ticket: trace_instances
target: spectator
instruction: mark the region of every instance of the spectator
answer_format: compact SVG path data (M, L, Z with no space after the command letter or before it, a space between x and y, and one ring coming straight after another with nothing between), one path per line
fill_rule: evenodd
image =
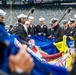
M10 25L8 32L8 33L12 34L13 25Z

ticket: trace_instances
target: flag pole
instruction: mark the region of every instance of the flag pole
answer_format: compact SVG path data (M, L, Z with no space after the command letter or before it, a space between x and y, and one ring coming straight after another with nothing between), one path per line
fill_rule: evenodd
M34 13L35 8L31 8L28 13L27 18L28 21L28 17L32 14Z
M58 25L68 13L71 13L69 12L73 9L71 7L67 9L66 9L64 14L60 20L59 19Z

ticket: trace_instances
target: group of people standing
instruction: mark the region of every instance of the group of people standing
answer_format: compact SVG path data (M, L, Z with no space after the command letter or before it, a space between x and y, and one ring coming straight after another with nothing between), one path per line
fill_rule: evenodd
M11 32L12 32L12 35L14 33L18 35L20 39L24 41L28 41L29 40L28 37L29 37L36 34L40 36L42 35L46 36L47 40L48 39L52 38L55 39L55 42L59 42L62 41L62 36L65 35L65 37L69 40L75 40L76 38L76 15L74 15L74 18L70 18L69 22L68 20L62 20L62 22L63 26L59 25L59 20L56 18L52 18L50 22L50 27L49 29L45 23L45 18L41 17L43 18L39 18L39 24L38 25L34 25L33 21L34 23L34 17L33 16L29 16L27 21L27 16L25 14L21 14L17 16L18 20L18 26L17 26L14 28L13 28Z
M14 27L12 28L14 29L9 29L11 30L7 32L13 34L17 34L21 40L22 45L24 42L22 41L24 41L28 42L29 38L27 38L35 34L37 34L39 36L43 35L46 36L47 40L48 39L52 38L55 39L55 42L58 42L62 40L63 35L65 35L65 38L69 39L67 40L72 40L76 41L76 16L75 14L74 19L70 18L70 20L69 24L67 20L63 20L62 23L63 23L63 27L59 25L59 22L57 18L52 18L50 22L50 26L49 30L46 24L45 26L44 20L45 22L45 18L39 18L39 25L36 25L36 26L33 24L34 18L33 16L29 16L27 21L27 16L25 14L21 14L17 16L18 20L18 26ZM24 47L25 46L21 45L20 50L16 55L10 55L9 58L9 66L12 72L12 75L30 75L30 73L34 65L32 57L26 52ZM5 25L3 21L6 14L6 12L4 12L4 11L0 9L0 28L6 29L4 27ZM6 46L5 44L7 44L7 42L5 43L4 44L2 40L0 40L0 46L1 50L4 50L5 45ZM0 69L1 67L1 61L0 63ZM3 35L0 35L0 39L1 37ZM0 57L1 59L1 55L0 53ZM76 48L76 43L75 46Z
M18 27L17 25L14 29L13 27L12 33L13 33L17 34L20 38L21 40L28 41L28 37L29 37L35 34L42 35L43 32L44 34L45 36L47 32L47 27L48 26L44 25L44 20L46 19L42 18L39 18L39 25L36 26L33 24L34 18L33 16L29 16L27 21L27 16L23 14L21 14L17 16L18 20Z

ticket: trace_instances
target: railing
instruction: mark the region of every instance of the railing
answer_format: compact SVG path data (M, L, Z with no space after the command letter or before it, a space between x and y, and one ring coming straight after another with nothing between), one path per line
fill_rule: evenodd
M30 4L43 3L71 3L76 2L76 0L12 0L12 4L14 5L18 4L17 5ZM5 5L10 4L10 0L0 0L0 4L4 4Z

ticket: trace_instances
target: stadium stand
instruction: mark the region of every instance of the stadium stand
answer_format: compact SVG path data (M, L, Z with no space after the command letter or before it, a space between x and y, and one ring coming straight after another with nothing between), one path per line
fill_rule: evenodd
M46 3L44 4L49 3L47 4L51 3L49 4L54 3L55 5L55 3L59 4L60 3L69 3L76 2L76 0L0 0L1 2L0 3L5 4L3 5L10 4L10 1L12 1L12 4L21 4L19 5L28 4L33 4L42 3Z
M61 19L62 16L62 17L66 8L63 8L64 7L60 8L60 7L52 6L52 7L35 7L36 9L35 9L35 12L31 15L35 17L34 24L37 25L39 21L38 21L38 18L43 17L45 18L45 24L49 26L49 22L50 22L51 18L56 17L56 18ZM15 26L17 22L17 15L21 14L22 13L26 14L27 16L28 12L31 7L13 7L13 10L12 10L12 23ZM10 25L10 11L9 8L4 8L2 7L3 10L5 10L7 12L6 18L5 18L5 23L6 23L6 25ZM64 19L68 19L69 20L70 17L73 17L74 14L76 14L76 11L75 12L76 8L73 8L73 10L68 15L66 15L66 17ZM0 7L1 8L1 7Z
M12 23L14 26L17 25L17 15L21 14L22 13L26 14L27 16L28 14L28 12L30 8L35 7L36 9L34 13L32 15L35 17L34 24L37 25L39 21L38 22L38 18L43 17L46 19L45 22L46 25L49 26L50 19L54 17L59 18L57 19L61 19L61 18L63 15L65 10L69 7L71 6L64 6L66 7L62 6L63 7L59 6L55 6L50 4L49 5L45 5L39 4L41 5L35 5L37 6L31 5L21 5L23 6L19 5L15 5L17 6L13 5L12 16ZM10 16L10 7L11 6L7 5L2 6L4 5L0 5L0 9L2 9L6 11L7 13L5 20L6 25L10 25L10 19L11 21ZM76 11L76 8L72 8L74 9L67 15L66 16L64 19L68 19L68 21L70 17L74 17L72 16L76 13L75 9ZM72 2L76 1L76 0L50 0L52 2L60 1L62 2L69 1L67 2L74 1ZM16 3L21 2L21 3L28 0L12 0L15 4L15 2L18 2ZM40 2L38 1L42 2L41 1L47 2L45 1L50 1L48 0L35 0L33 1ZM10 0L7 0L8 1L9 3ZM3 1L6 1L6 0L4 0ZM1 0L0 0L1 2L2 0Z

